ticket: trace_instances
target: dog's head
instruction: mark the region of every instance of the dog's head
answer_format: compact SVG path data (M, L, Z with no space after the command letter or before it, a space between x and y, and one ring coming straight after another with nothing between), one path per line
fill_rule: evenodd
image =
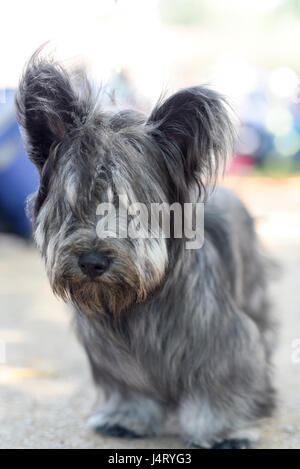
M133 111L106 113L99 107L86 78L82 74L80 87L69 73L56 63L41 58L36 53L27 66L20 83L16 100L17 117L23 130L27 153L38 169L40 180L39 188L31 201L35 240L42 254L53 290L60 296L71 301L86 312L107 312L118 314L133 303L142 301L161 284L168 267L172 240L161 236L161 224L159 216L154 228L146 214L134 222L134 208L139 204L139 215L141 206L151 214L151 204L174 203L182 204L189 201L196 187L204 194L205 184L215 176L220 162L225 159L232 141L232 129L223 100L217 93L202 87L189 88L178 92L156 107L148 118ZM145 236L127 236L130 223L139 226Z

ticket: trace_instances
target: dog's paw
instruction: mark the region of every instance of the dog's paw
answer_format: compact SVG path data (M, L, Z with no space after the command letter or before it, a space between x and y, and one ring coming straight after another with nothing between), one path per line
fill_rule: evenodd
M209 447L205 447L193 444L191 445L193 448L204 449L251 449L252 447L252 443L247 439L229 439L218 442Z
M127 400L121 399L120 395L111 395L109 399L104 402L88 420L88 426L95 431L104 435L117 438L143 438L156 436L160 431L163 421L163 413L160 407L154 402L147 398L137 397L135 399Z
M98 426L94 428L94 431L103 435L116 438L124 438L131 439L140 438L144 437L144 435L140 435L134 432L119 425L115 425L111 426L107 425Z
M251 449L252 447L252 443L247 439L227 439L220 442L215 443L211 446L210 447L206 446L203 446L194 444L190 445L192 448L205 449Z
M227 439L229 440L224 440L213 445L211 449L250 449L252 445L251 444L250 440L246 439Z

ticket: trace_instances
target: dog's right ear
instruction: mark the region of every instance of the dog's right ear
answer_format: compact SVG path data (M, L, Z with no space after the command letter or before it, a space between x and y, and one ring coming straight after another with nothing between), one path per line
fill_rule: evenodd
M23 135L25 142L25 146L29 157L37 167L40 172L49 154L50 148L57 143L63 140L66 134L75 127L82 124L87 114L87 102L85 102L77 96L72 84L69 74L60 66L52 61L44 59L40 57L40 51L37 51L31 58L26 67L18 88L16 95L16 111L17 119L23 130Z
M174 187L177 200L185 200L190 187L196 183L204 200L209 192L209 188L214 185L220 167L224 167L228 155L233 153L234 136L235 132L231 120L226 101L221 95L207 87L199 86L180 90L171 96L163 102L158 104L152 112L147 122L149 131L162 150L162 156Z

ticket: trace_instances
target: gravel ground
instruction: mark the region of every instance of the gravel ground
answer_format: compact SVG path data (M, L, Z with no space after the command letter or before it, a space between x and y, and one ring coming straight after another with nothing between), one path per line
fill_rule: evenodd
M69 312L63 303L54 298L50 290L39 255L33 247L13 238L0 235L0 346L5 343L6 360L0 367L0 448L183 448L177 437L171 435L147 440L121 440L101 437L90 432L86 425L95 395L85 357L73 334ZM299 285L300 247L300 179L279 180L265 179L231 178L226 182L240 193L258 219L258 229L268 249L283 267L281 277L271 288L275 313L281 322L280 333L280 342L275 358L275 371L277 386L279 390L279 405L277 415L263 425L259 448L300 448L300 363L291 358L297 358L292 342L300 338L300 290Z

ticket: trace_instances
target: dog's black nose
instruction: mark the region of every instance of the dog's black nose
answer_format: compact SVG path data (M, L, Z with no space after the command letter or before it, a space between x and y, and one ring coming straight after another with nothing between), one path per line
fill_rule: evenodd
M101 254L96 252L88 252L80 255L78 262L80 268L83 273L91 278L95 278L100 276L107 270L109 263L108 258Z

